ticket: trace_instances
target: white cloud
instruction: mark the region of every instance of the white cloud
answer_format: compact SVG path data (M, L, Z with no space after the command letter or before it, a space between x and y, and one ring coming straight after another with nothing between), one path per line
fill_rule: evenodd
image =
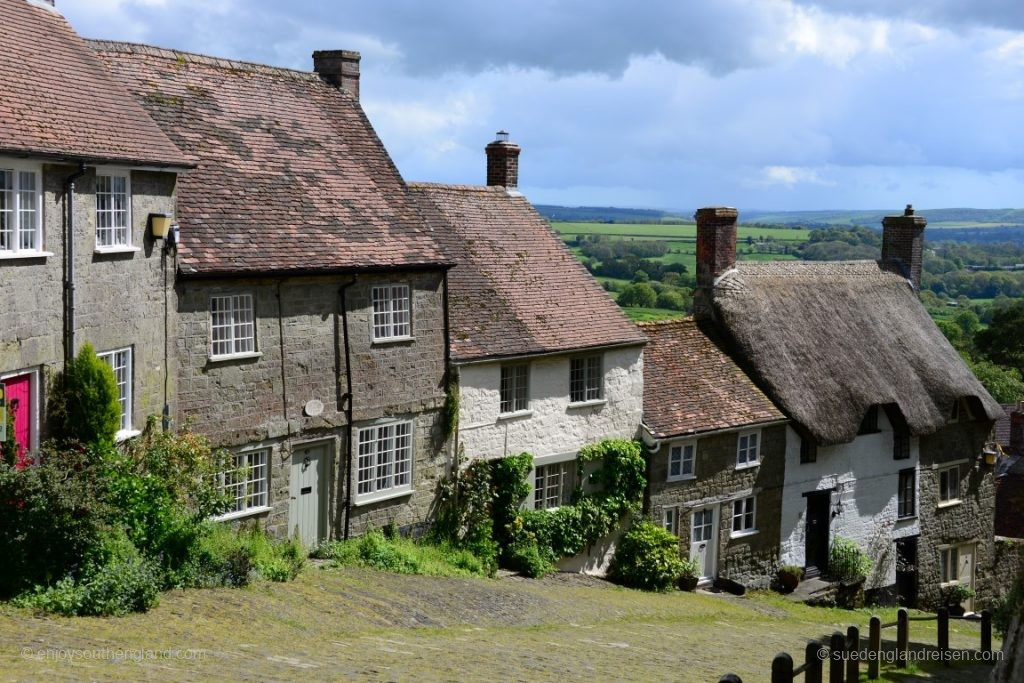
M759 182L764 185L779 185L792 186L800 184L807 184L831 187L837 185L834 181L824 178L817 169L786 166L768 166L763 169Z

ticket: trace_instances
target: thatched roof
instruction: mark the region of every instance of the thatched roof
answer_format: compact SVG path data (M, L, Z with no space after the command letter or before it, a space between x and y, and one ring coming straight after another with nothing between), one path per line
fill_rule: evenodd
M853 441L863 416L872 405L893 405L900 410L912 435L930 434L946 424L957 399L967 397L977 417L995 421L1003 412L934 324L898 265L892 262L853 261L845 262L795 262L741 263L718 280L713 291L714 315L731 338L738 356L776 404L823 445Z

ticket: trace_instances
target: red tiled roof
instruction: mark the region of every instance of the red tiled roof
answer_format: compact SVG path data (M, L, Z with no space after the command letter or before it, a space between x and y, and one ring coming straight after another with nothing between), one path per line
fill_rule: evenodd
M129 94L107 71L94 53L55 9L30 4L25 0L0 0L0 154L29 154L60 159L69 158L140 165L186 167L191 162L168 138Z
M356 100L310 73L215 58L138 45L93 41L93 47L116 76L122 79L174 141L198 160L198 168L185 174L178 184L178 220L181 226L180 273L186 277L254 273L287 273L440 266L444 261L399 174Z
M1017 405L1012 403L1001 405L1004 414L997 419L993 427L993 439L1005 450L1009 450L1010 437L1011 413L1016 409Z
M420 198L420 205L437 238L456 265L449 274L449 294L452 358L461 361L617 345L642 344L645 339L523 196L500 187L464 186L413 183L409 189Z
M718 345L704 333L693 319L640 323L639 327L650 340L644 354L644 399L643 422L657 439L755 424L785 419L781 412Z

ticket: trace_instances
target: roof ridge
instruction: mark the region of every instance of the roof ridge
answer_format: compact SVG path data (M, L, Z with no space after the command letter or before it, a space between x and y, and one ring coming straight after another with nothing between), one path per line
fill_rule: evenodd
M696 319L692 316L684 316L676 318L654 320L638 321L635 324L640 327L651 327L676 325L684 323L695 323Z
M176 61L183 57L187 62L220 68L276 74L309 80L319 80L317 74L313 72L250 61L231 59L177 49L127 41L118 41L98 39L84 39L86 43L96 51L118 52L130 54L142 54Z
M452 184L433 182L416 181L414 182L407 182L407 186L411 189L418 190L422 190L441 189L464 192L498 193L507 194L507 189L503 187L497 186L458 184Z

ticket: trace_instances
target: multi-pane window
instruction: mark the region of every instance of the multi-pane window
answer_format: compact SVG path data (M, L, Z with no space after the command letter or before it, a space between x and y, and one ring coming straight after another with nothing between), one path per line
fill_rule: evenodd
M755 496L734 500L733 505L732 530L733 534L752 531L756 529L755 522Z
M132 352L130 347L118 350L97 354L99 358L108 363L113 370L118 389L121 415L119 428L123 433L132 429Z
M529 367L527 363L501 366L500 389L500 413L510 413L528 410L528 383Z
M714 511L710 507L705 509L696 511L692 514L691 543L699 543L711 540L714 529Z
M807 435L800 435L800 463L804 464L816 462L817 456L817 444L811 436Z
M910 458L910 436L905 430L893 431L893 458L897 460Z
M959 500L960 496L960 471L959 464L951 467L945 468L939 471L939 498L940 502L953 502Z
M125 174L98 175L96 177L96 244L98 248L130 246L130 190L129 177Z
M534 484L534 509L547 509L559 507L570 502L575 462L569 461L538 466L535 469Z
M211 328L212 354L214 357L256 352L255 331L252 294L240 294L240 295L211 296Z
M940 550L940 567L941 583L957 582L959 578L958 574L959 554L957 547L948 547Z
M600 400L602 396L602 382L603 378L602 365L602 359L600 355L576 358L571 360L570 379L570 402L575 403Z
M674 445L670 447L668 467L668 480L674 480L688 478L694 476L695 454L695 444L684 444Z
M222 489L233 502L226 514L237 513L268 506L269 448L238 453L233 456L233 468L221 475Z
M42 247L42 196L40 174L36 171L29 171L6 167L0 161L0 253L27 252L39 252Z
M387 285L372 287L373 331L373 340L383 340L411 337L410 291L408 285Z
M677 509L669 507L663 510L663 527L669 532L673 534L677 533Z
M916 477L914 468L901 470L899 473L898 486L898 518L913 517L916 513Z
M397 493L411 490L412 450L412 421L405 421L359 429L358 436L357 495L363 496L379 493L393 492Z
M741 434L738 439L737 462L737 466L746 466L757 465L759 458L759 432L752 432L745 434Z

